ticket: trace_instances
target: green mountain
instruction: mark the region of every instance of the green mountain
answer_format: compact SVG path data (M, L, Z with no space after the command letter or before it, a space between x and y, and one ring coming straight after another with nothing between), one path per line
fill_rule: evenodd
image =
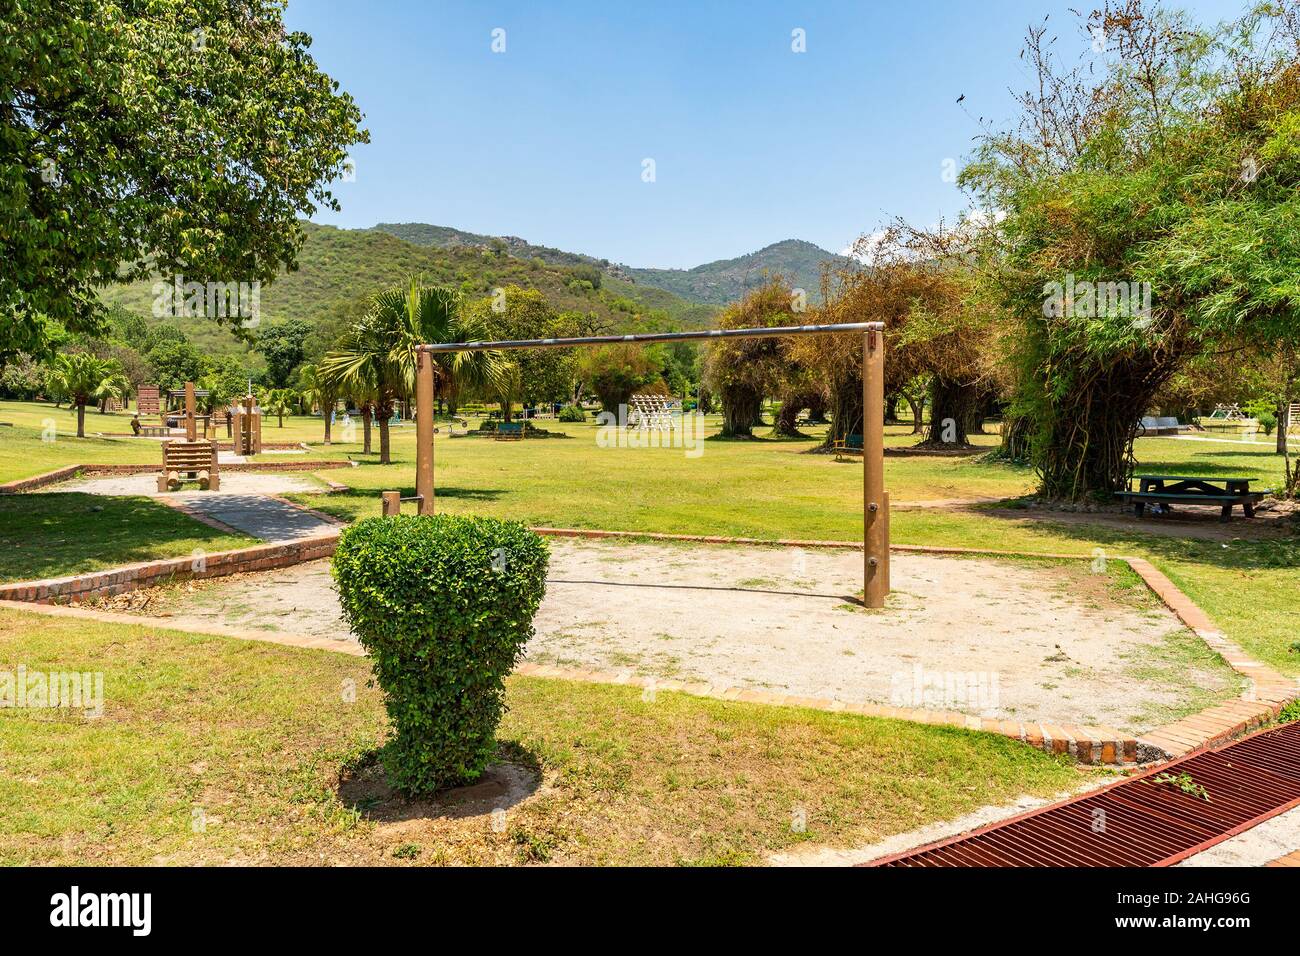
M557 311L575 310L599 318L614 332L645 332L706 327L717 309L688 301L660 289L644 288L610 276L582 261L566 265L512 255L500 249L464 245L415 244L382 230L346 230L303 221L305 236L297 271L283 273L260 291L261 318L265 322L296 317L322 326L337 323L341 315L360 310L368 297L388 286L405 282L412 273L422 275L427 282L458 286L469 295L486 295L495 287L512 284L541 291ZM200 347L219 353L244 352L244 347L228 330L205 318L152 318L153 280L147 280L103 290L104 302L120 306L154 321L176 324Z
M688 270L635 268L628 270L639 284L662 288L682 298L701 303L724 304L739 299L750 289L762 283L769 276L781 276L791 287L804 289L810 301L820 301L822 265L828 262L834 267L849 265L851 260L831 253L810 242L790 239L778 242L746 255L707 263Z
M518 237L508 236L497 237L422 223L381 223L374 228L422 246L448 247L467 246L482 249L503 249L511 255L566 267L591 266L620 281L663 290L689 302L722 305L739 298L769 275L781 275L791 286L805 289L811 301L820 301L820 281L823 264L829 262L835 267L847 265L852 261L806 241L784 240L743 256L711 262L689 269L659 269L630 267L590 256L532 244Z

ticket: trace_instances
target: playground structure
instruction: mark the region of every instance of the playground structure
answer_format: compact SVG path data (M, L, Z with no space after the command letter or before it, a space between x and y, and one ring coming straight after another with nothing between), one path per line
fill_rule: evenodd
M421 515L430 515L435 512L434 447L434 405L435 387L433 354L468 351L506 351L543 348L565 348L614 344L742 338L781 337L810 334L863 334L863 497L864 603L867 608L881 609L889 592L889 499L884 487L884 322L864 322L835 325L813 325L785 327L712 330L529 340L488 341L421 345L417 347L416 404L416 493L413 498L403 499L399 490L382 492L383 515L397 515L403 500L414 500Z
M184 389L170 391L168 395L177 394L183 397L184 405L181 419L185 430L185 441L166 441L162 443L163 465L157 486L159 492L178 491L183 483L196 482L201 490L219 490L219 471L217 442L213 440L199 440L197 435L196 390L193 382L186 382Z
M638 430L645 431L672 431L676 426L675 411L680 413L681 407L680 402L663 395L651 394L637 394L630 397L628 424Z
M255 397L250 392L242 399L231 406L230 411L234 453L241 456L259 455L262 451L261 425L262 421L261 409L257 406Z

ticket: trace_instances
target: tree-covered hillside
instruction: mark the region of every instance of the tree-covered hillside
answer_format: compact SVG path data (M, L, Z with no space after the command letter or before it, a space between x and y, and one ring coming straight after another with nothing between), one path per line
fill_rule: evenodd
M791 287L804 289L810 301L820 301L820 282L823 264L829 261L834 269L849 265L850 260L831 253L812 243L800 240L784 240L743 256L706 263L688 270L635 268L628 270L640 286L655 286L692 301L721 305L738 300L749 291L762 285L770 277L780 276Z
M662 290L687 301L701 304L722 305L738 300L771 277L781 276L790 286L806 290L810 302L820 302L820 281L823 264L829 262L837 269L849 265L849 260L804 240L785 240L736 258L718 260L689 269L637 268L586 255L533 244L514 236L493 236L423 223L381 223L374 228L422 246L448 247L463 246L504 251L513 256L539 259L549 264L567 267L591 267L644 292L648 288Z
M420 246L379 230L346 230L304 222L305 239L296 272L281 274L275 282L260 289L261 322L297 318L317 325L344 311L359 308L366 298L417 273L428 283L456 286L469 295L489 294L493 288L515 285L542 292L556 311L577 311L591 315L612 331L625 332L706 327L715 310L711 307L690 303L662 290L639 287L613 278L585 265L566 267L514 256L500 249ZM167 318L205 350L224 353L245 351L230 331L207 318ZM155 321L153 279L103 290L103 300Z

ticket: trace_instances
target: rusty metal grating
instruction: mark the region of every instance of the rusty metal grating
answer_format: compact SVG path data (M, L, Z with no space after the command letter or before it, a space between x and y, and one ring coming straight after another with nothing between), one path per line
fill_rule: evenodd
M866 864L895 867L1134 867L1167 866L1228 838L1272 816L1300 805L1300 722L1262 731L1235 743L1177 760L1085 795L1023 814L963 835ZM1193 785L1206 789L1209 801L1170 782L1155 782L1161 774L1188 775Z

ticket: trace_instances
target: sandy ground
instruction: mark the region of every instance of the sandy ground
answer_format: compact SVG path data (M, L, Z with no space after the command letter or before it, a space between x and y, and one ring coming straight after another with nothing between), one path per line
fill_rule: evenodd
M553 539L547 595L535 621L537 633L527 647L527 659L564 666L627 669L644 676L697 680L829 698L945 708L993 717L1094 724L1141 731L1165 719L1158 708L1180 704L1188 687L1229 689L1227 670L1200 670L1179 662L1158 666L1169 635L1181 633L1175 617L1153 602L1143 609L1117 604L1105 576L1088 574L1086 562L1071 566L910 554L894 555L890 606L874 613L850 602L861 581L861 556L852 552L595 542ZM179 625L216 624L351 639L341 620L326 561L124 596L123 610L167 616Z
M220 494L251 494L276 495L294 492L320 492L321 486L306 475L290 473L223 472L220 476ZM93 477L76 479L43 489L52 492L76 492L114 496L159 496L156 472L142 474ZM191 490L164 494L181 499L196 495L209 495L209 492Z

